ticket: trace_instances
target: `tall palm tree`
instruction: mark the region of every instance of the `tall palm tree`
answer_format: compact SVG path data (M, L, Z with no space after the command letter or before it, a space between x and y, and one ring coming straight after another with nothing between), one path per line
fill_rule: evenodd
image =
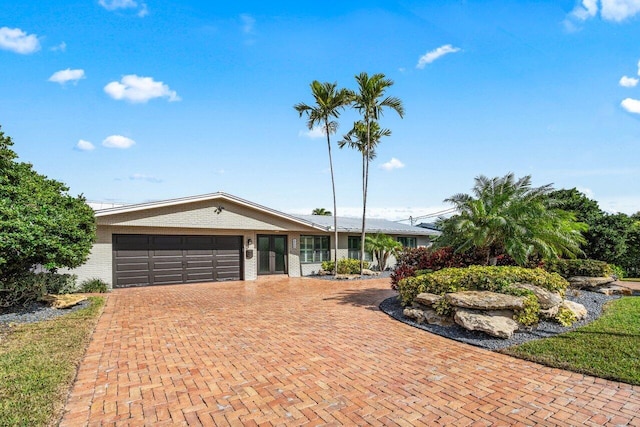
M310 130L317 126L322 126L327 139L327 145L328 149L333 198L334 238L334 260L336 266L337 264L338 240L336 198L335 183L332 159L330 135L336 132L339 124L333 120L338 118L341 112L349 103L351 99L351 92L345 89L337 89L337 83L321 82L314 80L310 85L313 97L315 101L315 105L311 106L304 103L298 103L294 107L301 117L306 113L307 119L307 125Z
M466 194L457 194L444 201L453 204L459 213L442 222L443 234L438 240L438 244L444 246L450 245L461 251L476 248L487 252L487 265L496 265L498 255L508 254L520 265L525 264L531 255L535 254L547 259L565 255L571 257L581 253L580 244L585 242L581 232L586 230L586 225L575 221L575 214L554 207L554 200L548 196L552 189L551 184L539 187L531 187L531 175L516 180L514 174L510 173L503 177L489 178L482 176L476 177L472 195Z
M386 90L393 85L393 81L386 78L384 74L380 73L369 76L365 71L355 77L358 87L357 91L352 94L352 106L361 114L363 126L366 128L366 134L364 150L363 207L360 263L362 272L364 265L365 242L366 234L365 230L366 222L366 207L368 188L368 183L370 152L373 151L372 141L372 123L377 122L383 114L384 109L389 108L397 112L401 118L404 116L404 109L401 99L385 95Z

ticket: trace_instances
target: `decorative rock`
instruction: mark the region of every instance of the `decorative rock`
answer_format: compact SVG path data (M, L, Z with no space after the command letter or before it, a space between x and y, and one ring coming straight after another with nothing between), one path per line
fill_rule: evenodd
M420 293L415 297L414 302L423 306L428 307L432 307L432 306L443 298L441 295L439 295L428 293Z
M512 319L513 312L508 311L484 313L465 309L457 309L454 317L455 323L466 329L480 331L496 337L509 339L518 328L518 323Z
M376 276L380 275L380 272L373 271L369 269L363 269L362 271L362 275L367 276Z
M433 324L443 326L450 326L454 323L451 318L442 316L438 314L435 310L427 308L428 309L422 309L413 307L411 308L405 308L403 312L404 316L413 319L420 324L425 322L429 324Z
M51 307L59 309L63 309L72 307L76 305L80 302L86 300L87 298L86 296L74 294L56 295L47 294L41 297L40 300L50 305Z
M352 280L360 278L360 275L354 274L338 274L335 276L335 280Z
M424 323L425 319L425 317L423 312L424 311L416 308L410 308L408 307L403 310L403 315L408 318L415 320L418 324L420 324Z
M629 296L633 295L633 291L626 287L613 284L602 286L603 287L594 288L593 291L607 295L620 295Z
M464 291L460 292L446 294L446 298L451 305L457 307L484 310L515 310L522 309L524 305L524 298L487 291Z
M560 306L571 311L575 314L577 320L581 320L587 317L588 312L584 305L574 302L568 300L564 300Z
M557 306L562 303L562 298L560 294L551 292L545 289L531 284L525 283L518 283L513 285L514 288L520 289L524 289L532 291L537 298L541 308L544 309L549 309L555 306Z
M593 288L601 286L606 285L615 281L614 277L595 277L577 276L567 278L569 282L571 287L578 288Z
M560 305L557 305L547 309L541 309L539 313L544 318L551 319L555 319L558 313Z

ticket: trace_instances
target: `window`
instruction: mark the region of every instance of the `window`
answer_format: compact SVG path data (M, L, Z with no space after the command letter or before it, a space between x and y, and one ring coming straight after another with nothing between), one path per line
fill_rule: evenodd
M330 260L329 240L329 236L300 236L300 262L305 263L321 262Z
M353 259L360 259L361 241L361 236L348 236L348 258ZM372 254L365 251L365 261L372 261Z
M418 247L417 246L417 239L414 237L398 237L397 239L399 243L401 243L403 247L414 248Z

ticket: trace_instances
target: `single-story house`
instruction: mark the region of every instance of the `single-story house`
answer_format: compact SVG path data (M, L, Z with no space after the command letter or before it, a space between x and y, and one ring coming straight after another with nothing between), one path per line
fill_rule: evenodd
M99 278L114 287L125 287L232 280L255 280L259 275L286 274L292 277L311 275L319 271L322 261L333 259L333 216L291 215L224 193L218 193L129 205L96 210L97 239L85 264L71 271L80 281L91 278ZM413 247L430 245L430 236L439 235L436 231L378 219L368 219L366 226L366 233L382 233L392 236L404 245ZM361 218L338 218L338 258L359 258Z

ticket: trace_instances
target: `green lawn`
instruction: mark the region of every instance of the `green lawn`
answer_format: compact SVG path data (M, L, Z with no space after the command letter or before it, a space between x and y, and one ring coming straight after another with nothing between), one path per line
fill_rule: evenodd
M37 323L13 326L0 340L0 420L0 426L44 426L58 424L69 389L75 377L77 368L84 354L95 325L104 305L104 297L90 297L91 306L54 319Z
M568 370L632 384L640 385L640 297L626 297L610 302L606 307L602 316L590 324L570 332L553 337L529 342L503 350L504 353L543 364Z

